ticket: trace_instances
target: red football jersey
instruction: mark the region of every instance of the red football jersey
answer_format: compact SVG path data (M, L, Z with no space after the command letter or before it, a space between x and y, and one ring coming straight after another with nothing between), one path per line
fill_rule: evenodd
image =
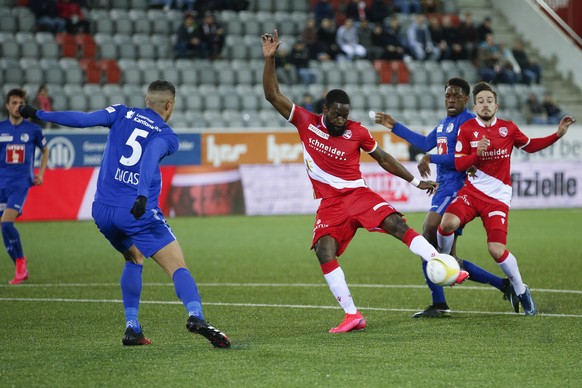
M360 148L369 154L376 149L377 143L368 130L358 122L347 120L346 129L343 135L335 137L330 135L324 123L323 116L314 114L301 107L294 105L291 112L289 120L297 129L303 146L306 169L313 186L316 198L324 198L339 195L349 189L366 186L360 170Z
M467 155L476 153L478 141L484 137L490 140L490 144L483 156L479 157L474 166L477 170L474 177L468 174L464 185L477 195L481 197L485 196L502 202L509 206L511 201L512 191L510 173L510 161L513 147L524 148L530 141L529 137L522 133L513 122L495 118L489 127L485 126L477 117L466 122L460 126L455 150L456 154Z

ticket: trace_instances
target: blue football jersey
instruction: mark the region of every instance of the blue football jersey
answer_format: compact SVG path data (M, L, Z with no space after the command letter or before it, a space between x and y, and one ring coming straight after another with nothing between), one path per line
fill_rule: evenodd
M138 186L140 179L140 166L143 162L142 156L150 143L157 138L162 139L167 145L167 152L160 159L177 151L179 144L177 135L156 112L148 108L132 108L122 105L114 105L106 108L110 128L101 166L99 173L95 200L111 206L122 207L132 207L138 194ZM161 175L159 165L159 160L156 160L156 169L152 176L147 195L148 199L147 208L157 207L161 188Z
M34 181L34 166L35 152L36 148L42 149L46 147L47 142L42 132L41 127L24 119L19 125L15 126L8 120L0 122L0 188L15 187L29 187L33 185Z
M436 148L437 155L447 155L454 154L459 128L463 123L475 117L475 115L466 109L455 117L447 117L441 120L435 129L426 137L435 143L433 143ZM466 175L465 171L458 171L454 168L454 164L452 165L437 164L437 181L440 186L438 190L450 192L456 192L463 186Z

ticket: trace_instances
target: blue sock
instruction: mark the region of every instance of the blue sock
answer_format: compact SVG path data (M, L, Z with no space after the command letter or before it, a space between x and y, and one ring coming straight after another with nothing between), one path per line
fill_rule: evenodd
M201 298L199 294L198 289L194 280L187 268L180 268L173 273L173 280L175 287L176 294L183 303L190 316L194 316L201 319L204 319L202 309Z
M502 281L503 279L489 272L466 260L463 260L463 267L470 275L469 280L484 284L489 284L500 290L502 286Z
M432 296L433 305L438 304L446 304L446 301L443 287L435 284L429 280L426 272L427 262L422 259L422 267L425 278L426 283L430 290L431 290Z
M126 327L131 327L134 331L139 332L141 331L138 319L139 306L142 287L142 275L143 265L135 264L128 261L125 264L120 281L126 321Z
M20 236L18 231L15 227L13 222L2 222L1 225L2 234L5 246L7 251L13 262L16 262L16 259L24 256L21 243Z

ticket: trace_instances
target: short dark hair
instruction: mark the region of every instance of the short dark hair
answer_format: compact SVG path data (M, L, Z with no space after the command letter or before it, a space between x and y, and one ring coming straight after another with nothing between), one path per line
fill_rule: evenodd
M175 87L171 82L163 80L156 80L151 83L148 87L148 93L151 92L159 92L168 91L175 97L176 93L176 89Z
M350 99L347 93L344 91L340 89L331 89L326 95L325 100L325 104L328 108L329 107L335 103L346 104L350 104Z
M7 94L6 98L6 102L8 102L12 96L14 96L22 98L24 100L26 97L26 91L22 89L18 88L13 88L15 89L11 89Z
M489 91L494 95L495 101L496 103L497 101L497 93L493 89L490 84L489 84L485 82L478 82L473 88L473 102L476 103L476 98L479 93L483 91Z
M466 96L470 96L470 91L471 89L469 83L465 80L461 78L457 77L453 77L455 78L451 78L446 82L445 86L445 90L450 86L455 86L460 87L463 92Z

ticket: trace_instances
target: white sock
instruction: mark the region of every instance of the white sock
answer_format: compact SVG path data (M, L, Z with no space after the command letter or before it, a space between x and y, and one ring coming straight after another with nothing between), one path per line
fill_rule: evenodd
M437 239L439 250L442 253L446 254L450 254L454 241L454 232L449 235L445 235L441 234L440 230L437 230Z
M411 240L409 248L410 250L417 255L421 256L422 260L429 261L438 255L438 251L421 235L419 235Z
M340 266L332 271L323 275L326 280L332 293L340 305L344 310L348 314L355 314L357 310L346 282L344 272Z
M512 284L517 295L522 295L525 291L525 286L522 280L519 270L516 258L509 252L507 258L502 262L498 264L503 272L508 277Z

